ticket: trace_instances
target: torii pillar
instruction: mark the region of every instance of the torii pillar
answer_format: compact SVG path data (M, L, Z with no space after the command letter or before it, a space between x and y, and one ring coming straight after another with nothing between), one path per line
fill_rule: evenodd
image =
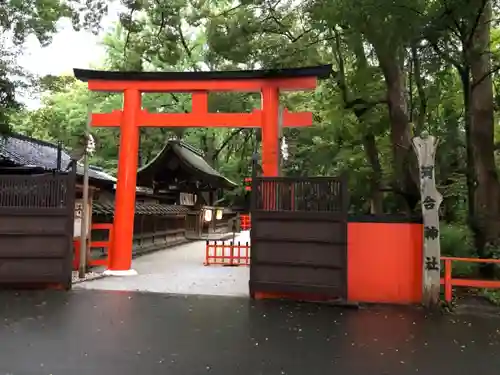
M241 128L262 127L262 159L263 175L267 177L278 176L279 166L279 96L281 91L315 90L318 79L329 77L331 73L331 65L291 69L244 71L198 72L117 72L74 69L75 78L88 83L89 91L112 92L120 92L124 94L123 109L104 114L92 114L91 126L100 127L120 127L119 157L115 205L114 236L109 257L109 266L106 273L112 275L132 275L137 273L131 269L138 150L139 144L139 127L220 127ZM262 108L249 113L209 113L208 108L208 93L222 91L261 92L262 100ZM151 93L187 92L192 93L192 111L188 113L150 113L143 109L141 97L142 92ZM312 125L312 112L291 113L285 110L283 114L283 127L300 127Z

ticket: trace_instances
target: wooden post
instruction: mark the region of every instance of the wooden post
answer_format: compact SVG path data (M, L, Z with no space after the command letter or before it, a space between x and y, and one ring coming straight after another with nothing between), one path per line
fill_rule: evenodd
M89 199L89 140L91 120L92 113L90 103L88 106L88 112L86 126L84 132L84 146L83 161L84 165L82 201L83 201L82 206L83 205L81 230L80 247L79 276L80 279L85 278L88 263L87 254L89 231L89 206L88 208Z
M277 149L278 155L278 172L277 176L281 177L283 174L282 175L283 159L282 147L283 135L283 121L284 107L281 105L279 105L278 114L278 151Z
M435 159L436 149L439 142L436 137L423 133L421 137L414 137L412 141L419 163L421 200L424 230L423 231L423 277L422 302L425 306L429 307L438 306L440 299L440 258L441 254L440 247L439 214L439 207L442 202L442 195L436 190L435 175Z
M87 210L88 216L88 221L89 223L87 231L87 244L86 253L87 251L86 257L87 265L91 257L91 253L92 231L92 223L93 201L94 197L95 189L91 188L89 188L89 193L88 212Z

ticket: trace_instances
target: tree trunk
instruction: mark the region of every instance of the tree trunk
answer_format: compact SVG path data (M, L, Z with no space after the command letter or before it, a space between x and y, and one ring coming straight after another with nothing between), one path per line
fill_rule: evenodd
M427 100L424 88L424 78L422 77L421 70L420 61L417 48L416 43L413 43L411 47L412 56L412 60L414 72L413 74L417 88L419 100L419 109L417 119L415 135L420 135L424 129L425 125L425 121L427 113Z
M456 182L453 175L459 171L465 171L467 163L463 156L462 149L464 145L462 141L462 132L460 124L460 118L451 105L445 105L443 108L443 116L446 120L444 129L446 133L441 136L443 140L440 154L437 162L440 179L440 183L444 191L448 191ZM461 207L462 197L457 194L448 194L444 200L441 211L443 220L450 223L455 222L460 220L459 215L462 210L458 207Z
M476 178L474 165L473 148L471 137L471 124L472 120L471 111L471 93L470 70L467 66L464 70L459 72L461 78L463 93L463 103L465 111L464 116L466 144L466 176L467 192L468 214L468 219L471 230L475 233L477 232L477 226L475 223L475 202L474 195Z
M499 238L500 228L498 222L500 211L500 186L496 169L494 153L495 149L494 140L494 115L493 92L490 61L490 33L491 5L489 1L480 18L472 40L470 59L470 65L472 78L471 99L470 103L471 125L470 132L476 182L474 192L475 218L480 234L478 251L480 256L490 256L486 244L495 244Z
M215 161L216 163L215 156L214 158L216 152L215 145L215 136L212 131L207 130L203 135L201 138L201 149L203 152L205 156L205 160L211 165L213 165Z
M371 187L371 214L379 215L383 213L383 205L382 178L382 168L380 163L378 151L375 138L373 134L368 134L363 137L363 144L366 154L368 161L372 168L372 174L370 183Z
M379 155L375 137L370 128L372 126L363 119L365 113L369 110L375 107L376 104L366 103L362 104L362 98L355 98L361 101L359 108L354 105L351 107L358 120L360 127L365 133L363 136L363 144L368 162L372 168L372 174L370 180L370 214L383 214L382 170L379 158ZM338 79L344 101L344 108L349 107L350 99L346 81L344 58L341 52L342 50L340 35L336 32L336 40L337 62L339 66L339 75ZM370 68L364 50L363 41L360 34L358 37L354 36L351 41L355 52L356 60L356 74L363 73Z
M414 155L412 151L411 137L411 130L407 110L407 105L405 95L405 83L404 74L397 59L397 54L383 54L377 51L377 55L385 78L387 89L387 96L391 126L391 140L393 152L393 165L394 171L395 189L401 193L405 199L405 210L408 214L412 212L419 200L419 190L416 184L417 174Z

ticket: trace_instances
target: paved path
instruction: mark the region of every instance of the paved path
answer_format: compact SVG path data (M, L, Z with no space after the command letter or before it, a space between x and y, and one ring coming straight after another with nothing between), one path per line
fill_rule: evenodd
M426 316L423 312L409 309L375 308L364 310L348 310L323 306L269 301L254 302L245 298L185 296L170 296L157 293L112 292L79 290L70 292L26 292L19 294L4 292L0 294L0 374L29 375L92 375L198 375L202 374L273 375L408 375L412 374L439 375L498 375L500 367L500 319L475 318L444 316Z
M75 285L74 289L89 289L135 291L145 291L152 292L206 295L248 296L249 268L244 266L240 267L202 266L205 259L205 242L200 241L190 243L139 257L133 261L133 267L139 274L138 276L120 277L109 277L102 279L90 281ZM244 232L237 237L237 241L244 242L249 241L249 232Z

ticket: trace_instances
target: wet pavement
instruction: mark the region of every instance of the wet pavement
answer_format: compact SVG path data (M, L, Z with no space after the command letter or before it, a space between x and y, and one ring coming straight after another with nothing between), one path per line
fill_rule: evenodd
M93 374L142 375L165 374L193 375L204 374L272 375L277 374L302 375L343 374L350 375L465 374L498 375L500 366L500 319L491 318L442 315L428 316L421 310L406 308L373 307L359 310L279 301L252 301L246 298L168 295L149 293L75 290L70 292L0 292L0 374L88 375Z

